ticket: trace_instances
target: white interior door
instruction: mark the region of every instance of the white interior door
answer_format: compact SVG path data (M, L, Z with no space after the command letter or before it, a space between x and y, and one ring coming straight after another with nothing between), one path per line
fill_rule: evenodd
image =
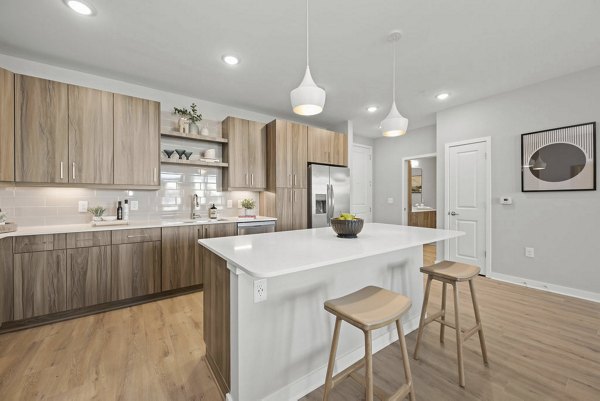
M372 147L355 144L353 147L352 161L350 173L351 177L351 213L352 213L368 222L372 222Z
M463 231L466 235L448 241L448 259L455 261L479 266L485 275L486 241L486 208L487 198L486 194L487 180L486 150L487 146L486 142L479 142L450 147L448 155L448 217L449 229Z

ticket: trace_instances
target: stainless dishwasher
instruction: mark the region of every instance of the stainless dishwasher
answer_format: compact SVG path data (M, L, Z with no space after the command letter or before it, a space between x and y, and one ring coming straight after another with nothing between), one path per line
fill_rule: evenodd
M251 222L241 222L237 223L237 235L247 235L263 233L270 233L275 231L276 221L255 221Z

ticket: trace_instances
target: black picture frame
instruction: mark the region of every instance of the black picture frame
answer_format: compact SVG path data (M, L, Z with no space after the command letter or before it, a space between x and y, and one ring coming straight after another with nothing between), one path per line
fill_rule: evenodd
M589 123L578 124L531 132L525 133L521 135L521 155L520 159L521 167L521 192L560 192L583 191L593 191L597 190L597 165L596 158L597 160L596 129L596 122L587 122ZM592 125L592 145L591 145L593 153L593 184L592 188L549 189L525 189L525 170L527 167L523 166L524 156L524 142L526 137L532 135L541 135L553 131L570 129Z

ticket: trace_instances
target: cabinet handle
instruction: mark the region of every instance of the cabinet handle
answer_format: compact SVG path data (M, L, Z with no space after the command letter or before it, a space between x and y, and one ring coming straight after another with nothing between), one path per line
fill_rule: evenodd
M64 177L63 168L64 164L61 160L60 165L60 178L61 180L65 178Z
M298 175L294 174L294 186L297 186L297 176Z
M156 183L157 181L157 170L156 166L153 170L153 179L154 181L152 182Z
M294 190L293 192L294 194L293 198L294 202L297 202L297 195L296 197L297 191Z
M144 237L148 237L148 234L141 234L139 235L128 235L127 238L131 238Z
M254 186L254 177L252 172L251 175L251 186Z
M76 166L74 161L72 164L72 179L75 180L75 168Z

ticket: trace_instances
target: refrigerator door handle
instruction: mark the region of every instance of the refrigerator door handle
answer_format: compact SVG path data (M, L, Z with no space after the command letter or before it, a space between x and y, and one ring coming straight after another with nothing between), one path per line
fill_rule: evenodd
M330 184L331 190L331 218L334 218L335 216L335 201L334 188L333 184Z
M326 217L327 219L327 225L330 225L331 213L331 191L330 189L331 185L329 184L327 184L327 203L326 201L327 209Z

